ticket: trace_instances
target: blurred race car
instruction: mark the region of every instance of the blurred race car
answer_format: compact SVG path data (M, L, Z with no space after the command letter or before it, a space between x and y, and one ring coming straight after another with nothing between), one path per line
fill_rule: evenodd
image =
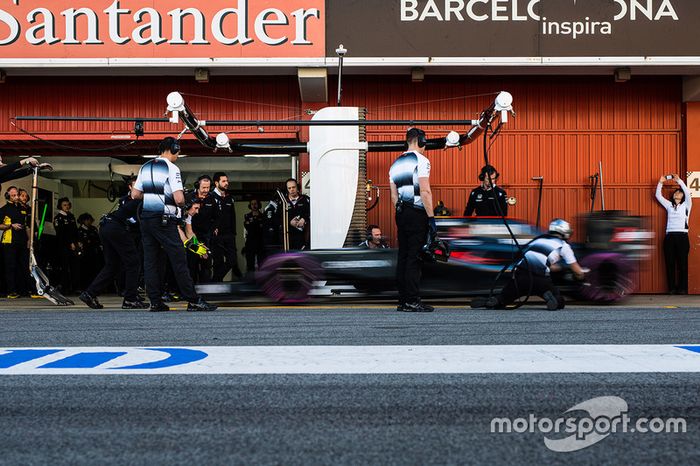
M493 289L497 291L510 277L513 265L520 257L520 248L525 248L530 240L544 233L524 221L508 220L509 226L521 247L516 245L501 218L477 217L443 217L437 219L439 237L449 244L450 255L446 261L425 261L420 290L424 297L451 297L487 294ZM319 286L336 293L351 291L366 296L390 296L396 294L395 274L398 249L374 249L346 248L331 250L316 250L277 254L268 259L255 277L259 287L269 298L282 303L300 303L308 301ZM637 288L637 271L644 260L649 257L651 233L646 229L642 218L627 215L622 212L607 211L591 214L581 219L586 241L571 244L583 268L591 269L583 282L575 281L572 274L565 270L552 276L565 294L594 303L613 303L625 298Z

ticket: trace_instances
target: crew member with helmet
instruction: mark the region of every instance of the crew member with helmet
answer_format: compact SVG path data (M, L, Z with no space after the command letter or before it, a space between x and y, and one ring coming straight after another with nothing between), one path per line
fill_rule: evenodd
M433 312L433 307L425 304L420 300L421 261L419 257L429 231L433 238L437 232L434 213L433 199L429 179L431 166L424 154L427 143L426 132L417 128L410 128L406 134L408 150L396 159L389 170L391 197L396 209L395 217L398 233L397 283L399 294L398 312Z
M666 233L663 245L667 279L667 284L670 294L688 294L688 257L690 249L689 232L689 218L692 205L692 197L688 188L678 175L674 174L659 178L656 191L656 200L667 210L667 218ZM672 179L680 186L672 193L670 201L662 195L662 185L668 179ZM678 272L678 278L675 277Z
M471 191L463 216L472 216L475 211L478 216L507 216L508 207L506 191L496 185L496 183L500 175L496 168L490 165L486 165L482 168L478 178L481 183L478 187Z
M160 273L160 265L165 259L164 254L168 257L183 298L188 301L187 311L214 311L217 307L208 303L197 295L192 279L188 272L186 255L178 231L178 209L185 206L185 199L180 171L174 163L180 150L180 145L175 138L165 137L158 146L159 157L144 164L141 168L132 191L132 198L144 200L141 216L141 228L144 251L144 271L147 293L151 304L150 311L155 313L171 310L163 301L162 284Z
M584 278L585 271L578 263L568 240L573 232L567 220L555 219L549 224L548 234L536 238L527 245L524 256L516 263L512 278L501 291L500 295L487 298L474 298L470 307L478 308L502 309L506 306L515 302L519 298L528 294L542 297L545 301L546 308L552 311L564 308L565 302L558 289L551 279L550 273L562 270L564 266L568 266L579 281Z

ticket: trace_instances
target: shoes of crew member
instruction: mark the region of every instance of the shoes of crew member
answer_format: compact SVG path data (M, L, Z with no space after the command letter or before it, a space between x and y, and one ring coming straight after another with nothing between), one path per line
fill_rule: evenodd
M164 292L162 296L163 303L164 302L176 302L180 301L180 297L176 294L168 292Z
M149 309L149 304L142 300L131 301L124 299L122 305L122 309Z
M470 306L472 308L499 309L499 302L497 296L491 296L487 298L485 297L476 297L472 299Z
M546 291L543 295L543 297L545 301L547 310L552 311L559 309L559 303L557 299L551 291Z
M11 293L7 295L7 299L16 299L20 297L21 296L17 293Z
M103 309L104 306L99 302L97 298L86 291L84 291L77 297L82 301L88 306L93 309Z
M196 302L192 302L188 303L187 312L198 312L215 311L219 307L209 303L204 300L201 296Z
M408 303L403 304L405 305L397 307L397 311L404 312L433 312L434 308L419 301L418 302Z
M149 308L150 313L151 312L166 312L170 311L170 309L165 303L161 302L158 303L152 303Z
M486 306L488 299L489 298L481 297L476 297L472 299L470 303L470 307L474 309L484 308L488 307Z

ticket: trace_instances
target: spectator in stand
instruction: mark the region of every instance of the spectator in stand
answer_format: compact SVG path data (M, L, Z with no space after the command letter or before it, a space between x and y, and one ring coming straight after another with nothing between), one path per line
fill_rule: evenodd
M58 267L60 275L60 282L59 286L64 295L78 290L80 286L80 266L79 257L81 253L78 242L78 230L75 217L71 212L72 205L70 201L66 196L58 200L57 205L58 211L53 220L53 222L56 233Z
M245 238L245 244L244 251L246 260L247 272L253 272L256 268L256 260L258 269L264 260L265 246L263 237L264 233L264 216L260 209L260 201L256 199L252 199L248 204L249 212L245 214L244 218Z

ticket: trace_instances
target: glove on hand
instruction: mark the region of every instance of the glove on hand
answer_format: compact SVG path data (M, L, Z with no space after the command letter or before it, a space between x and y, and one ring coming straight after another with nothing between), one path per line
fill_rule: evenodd
M428 220L429 231L430 233L433 237L437 236L437 227L436 222L434 217L429 217Z

